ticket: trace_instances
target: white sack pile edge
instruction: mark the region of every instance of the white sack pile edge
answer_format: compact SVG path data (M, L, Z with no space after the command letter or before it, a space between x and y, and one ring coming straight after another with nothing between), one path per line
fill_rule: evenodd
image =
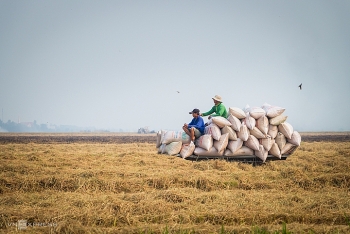
M288 155L295 151L300 145L301 141L301 137L299 133L293 129L292 125L286 121L288 116L283 115L285 109L278 106L273 106L266 103L260 107L251 107L248 105L243 109L232 107L229 108L229 115L227 119L223 117L212 117L208 122L208 126L205 127L205 134L203 135L194 142L191 141L189 136L183 131L157 131L157 141L156 146L160 154L176 155L180 154L182 158L186 158L192 155L203 156L220 156L231 157L245 155L254 155L258 157L264 162L269 154L281 159L282 155Z

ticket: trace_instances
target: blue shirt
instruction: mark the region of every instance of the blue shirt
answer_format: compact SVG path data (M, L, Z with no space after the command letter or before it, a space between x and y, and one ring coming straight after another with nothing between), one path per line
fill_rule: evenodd
M188 125L188 129L189 129L193 127L194 127L200 131L202 135L203 134L204 134L205 125L204 122L203 118L200 116L196 117L198 118L193 118L191 122Z

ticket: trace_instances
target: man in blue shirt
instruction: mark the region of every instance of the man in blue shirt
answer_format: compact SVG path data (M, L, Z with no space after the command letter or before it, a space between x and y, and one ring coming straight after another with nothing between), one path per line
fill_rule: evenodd
M183 127L183 130L189 135L191 140L194 141L195 139L200 137L204 132L205 127L203 119L200 115L200 113L199 109L193 109L193 111L188 113L191 114L192 114L193 118L191 122L189 124L185 123Z

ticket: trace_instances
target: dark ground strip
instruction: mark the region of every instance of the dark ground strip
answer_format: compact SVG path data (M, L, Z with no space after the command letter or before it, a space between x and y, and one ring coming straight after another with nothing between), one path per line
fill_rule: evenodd
M117 144L124 143L156 143L156 136L145 136L139 135L141 136L0 136L0 144L17 143L38 143L42 144L59 143L113 143Z
M333 142L349 142L350 140L350 134L338 134L340 135L332 134L328 135L324 134L326 135L302 135L301 138L302 142L318 142L322 141Z
M0 135L0 144L19 143L38 143L42 144L59 143L113 143L117 144L124 143L156 143L156 136L133 135L131 136L71 136L67 135L67 136L62 135L58 136L43 136L37 135L33 136L7 135ZM317 142L321 141L334 142L350 142L350 134L328 134L316 134L314 135L302 135L302 142Z

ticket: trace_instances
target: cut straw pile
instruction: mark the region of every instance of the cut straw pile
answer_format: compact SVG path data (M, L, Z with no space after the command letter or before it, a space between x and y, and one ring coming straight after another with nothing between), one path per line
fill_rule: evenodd
M220 157L255 156L259 158L264 162L269 154L281 159L282 155L291 155L300 145L301 141L301 137L299 133L293 129L292 125L286 121L288 116L284 115L285 108L274 106L266 103L260 107L251 107L248 105L243 109L232 107L229 108L229 116L226 118L219 116L211 118L205 128L205 134L200 137L193 142L191 141L189 136L183 131L161 131L157 132L157 141L156 146L160 154L176 155L180 154L182 158L186 158L194 154L200 157L215 156Z

